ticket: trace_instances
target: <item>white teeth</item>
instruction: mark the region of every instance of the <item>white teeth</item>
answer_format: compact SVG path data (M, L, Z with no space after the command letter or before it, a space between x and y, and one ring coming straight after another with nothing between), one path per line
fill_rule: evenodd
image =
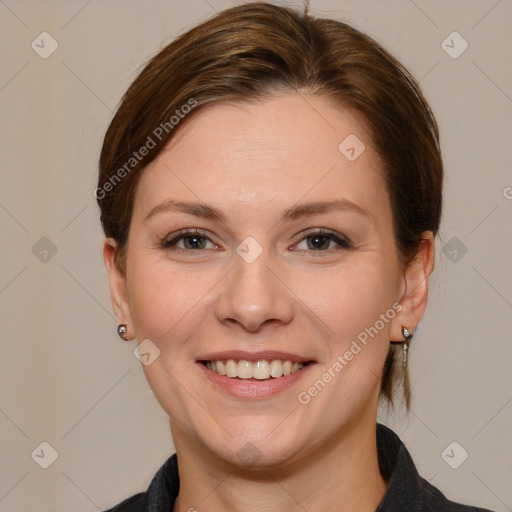
M272 360L270 364L270 376L271 376L275 378L280 377L283 375L283 364L278 360Z
M246 379L254 377L253 376L253 371L252 366L254 365L248 361L244 360L240 360L238 363L238 377Z
M238 375L238 365L234 360L230 359L226 361L225 370L227 378L228 377L237 377Z
M216 361L217 371L220 375L226 375L226 372L224 363L221 361Z
M277 378L295 373L304 367L304 363L293 363L289 360L284 361L280 360L261 360L254 363L246 360L242 360L236 361L231 358L226 361L219 360L206 362L206 367L211 370L219 374L232 378L248 379L252 378L260 380L266 380L271 378Z
M252 365L252 377L259 380L270 379L270 367L269 363L265 360L261 360Z

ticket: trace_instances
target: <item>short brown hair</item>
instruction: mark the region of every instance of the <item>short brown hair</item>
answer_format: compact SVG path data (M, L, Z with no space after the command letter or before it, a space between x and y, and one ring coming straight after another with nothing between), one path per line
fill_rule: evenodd
M133 208L135 190L142 171L156 156L177 131L207 105L224 101L255 101L280 92L295 91L326 97L359 113L369 127L373 143L383 163L383 172L392 208L394 233L401 264L405 265L417 253L424 230L437 234L441 217L443 169L437 123L416 81L402 65L373 39L341 21L313 17L306 6L303 12L263 2L253 2L225 10L180 36L151 59L125 93L105 136L100 158L98 187L95 193L101 212L101 220L105 234L117 241L116 263L121 271L125 270L126 246ZM392 404L395 373L400 371L403 379L405 402L409 406L410 395L408 374L400 369L398 347L391 343L381 381L381 396ZM138 148L150 148L141 156Z

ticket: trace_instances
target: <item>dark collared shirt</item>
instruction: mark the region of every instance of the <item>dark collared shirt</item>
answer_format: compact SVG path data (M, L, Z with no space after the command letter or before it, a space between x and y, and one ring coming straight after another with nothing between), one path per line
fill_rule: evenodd
M377 436L378 458L381 474L389 483L386 493L375 512L492 512L487 509L458 504L448 500L440 491L425 480L419 475L408 451L398 436L386 426L377 424ZM171 512L179 492L179 477L176 453L167 460L154 477L147 491L136 495L129 498L107 512Z

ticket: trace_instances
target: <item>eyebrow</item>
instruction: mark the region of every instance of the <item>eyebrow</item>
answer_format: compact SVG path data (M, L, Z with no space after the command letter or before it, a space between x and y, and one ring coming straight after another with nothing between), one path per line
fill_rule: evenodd
M295 220L301 217L323 214L333 211L347 211L360 214L373 221L373 215L367 210L361 206L353 202L346 199L338 199L340 200L320 201L315 201L295 205L284 211L280 220ZM154 207L147 215L144 220L144 223L157 214L163 212L176 211L199 217L206 219L216 220L225 223L226 219L223 213L215 207L202 203L182 201L178 201L169 199Z

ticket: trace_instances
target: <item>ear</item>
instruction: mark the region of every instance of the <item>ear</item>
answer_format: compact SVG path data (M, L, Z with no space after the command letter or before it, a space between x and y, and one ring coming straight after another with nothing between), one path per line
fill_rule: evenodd
M427 305L428 293L428 279L434 267L435 254L434 249L434 236L431 231L427 231L422 234L423 239L415 256L407 265L403 273L403 280L400 290L398 301L402 307L397 313L391 322L390 340L399 342L404 340L402 331L402 327L406 327L411 333L415 330L424 314Z
M118 249L116 241L112 238L107 238L104 243L103 250L103 256L108 276L111 300L114 312L118 320L119 324L126 324L127 328L126 340L134 339L133 330L128 300L127 289L126 276L116 264L115 259L116 253Z

